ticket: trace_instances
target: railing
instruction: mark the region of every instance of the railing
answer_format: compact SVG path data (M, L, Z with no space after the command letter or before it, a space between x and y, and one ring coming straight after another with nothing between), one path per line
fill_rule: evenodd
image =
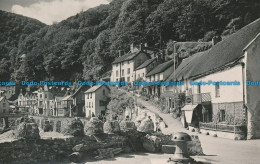
M212 130L217 131L229 132L234 133L245 133L246 131L246 126L244 125L232 125L220 124L208 123L204 123L200 122L199 125L200 129Z
M186 96L186 98L189 98L191 102L186 102L186 104L191 104L189 103L196 104L201 104L203 102L209 102L211 101L211 97L210 93L201 93L197 94L193 94L189 96Z

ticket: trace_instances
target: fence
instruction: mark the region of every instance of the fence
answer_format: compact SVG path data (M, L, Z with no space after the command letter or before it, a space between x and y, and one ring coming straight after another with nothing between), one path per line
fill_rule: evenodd
M202 129L211 130L218 131L229 132L237 134L238 133L246 133L247 127L244 125L232 125L220 124L208 123L204 123L200 122L199 125L200 128Z

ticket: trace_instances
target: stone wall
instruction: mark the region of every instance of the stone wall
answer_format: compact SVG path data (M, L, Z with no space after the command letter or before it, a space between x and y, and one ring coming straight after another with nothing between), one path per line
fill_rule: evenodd
M36 116L32 116L37 124L39 128L44 128L44 121L47 120L48 120L51 125L52 125L53 129L54 132L58 132L60 133L67 134L68 128L72 121L76 119L75 118L65 117L51 117L47 118L47 117ZM84 127L86 127L86 125L89 120L86 118L79 118L82 123L83 123Z
M217 120L219 110L225 110L226 114L225 116L226 118L226 122L232 125L239 125L243 123L244 121L244 113L243 115L244 110L243 106L243 102L234 102L232 103L216 103L212 104L212 108L213 120L215 117L215 121L218 122L218 118Z

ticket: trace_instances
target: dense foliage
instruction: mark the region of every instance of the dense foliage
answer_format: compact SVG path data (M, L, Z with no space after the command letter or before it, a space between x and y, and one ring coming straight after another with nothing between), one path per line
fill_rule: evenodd
M129 51L129 44L133 43L138 44L143 42L147 42L149 46L153 46L159 48L166 48L167 44L170 40L183 41L209 41L213 36L218 34L224 36L233 33L242 27L260 17L260 6L258 0L149 0L114 0L108 5L102 5L78 14L67 19L59 23L47 26L35 20L5 12L0 11L0 74L1 80L9 80L10 78L17 81L24 80L72 80L91 80L96 79L111 68L111 63L118 55L118 50ZM19 62L19 57L23 54L27 55L24 62Z

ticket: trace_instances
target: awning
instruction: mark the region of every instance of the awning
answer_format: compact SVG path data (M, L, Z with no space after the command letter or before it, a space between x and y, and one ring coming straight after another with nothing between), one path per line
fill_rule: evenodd
M187 123L191 123L194 109L198 106L198 104L194 104L192 105L185 105L181 110L185 112L185 116L186 120Z

